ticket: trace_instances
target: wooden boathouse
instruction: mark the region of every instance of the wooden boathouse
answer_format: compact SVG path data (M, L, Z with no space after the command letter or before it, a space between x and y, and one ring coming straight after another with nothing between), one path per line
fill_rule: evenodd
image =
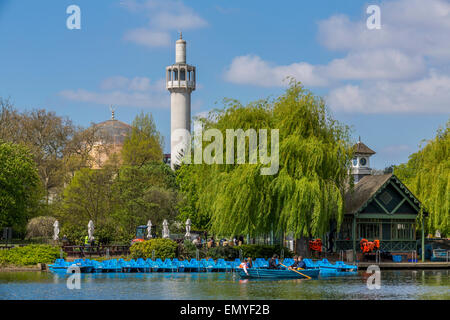
M372 175L372 171L369 166L369 157L376 153L360 141L355 146L355 157L352 163L352 172L355 183L354 187L348 190L345 195L345 215L340 230L336 233L335 246L335 253L344 250L353 250L353 256L361 256L360 239L366 239L370 241L380 240L380 252L400 254L412 254L421 247L424 253L424 232L422 214L425 218L428 214L422 204L404 184L393 174ZM418 222L422 227L419 236L416 227Z

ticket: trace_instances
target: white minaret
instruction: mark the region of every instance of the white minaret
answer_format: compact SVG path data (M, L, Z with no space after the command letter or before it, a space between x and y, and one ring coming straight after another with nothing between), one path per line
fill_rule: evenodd
M183 154L184 146L186 143L190 143L191 93L195 89L196 83L196 67L186 64L186 41L182 39L182 35L180 31L180 39L176 41L176 45L175 64L166 67L166 88L171 92L171 164L172 170L180 161L180 154Z

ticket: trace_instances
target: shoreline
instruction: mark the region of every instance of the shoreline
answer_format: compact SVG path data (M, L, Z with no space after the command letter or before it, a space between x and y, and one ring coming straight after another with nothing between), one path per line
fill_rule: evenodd
M401 263L383 262L379 263L361 262L357 264L359 270L364 269L372 265L377 265L380 269L399 270L428 270L432 269L436 270L441 269L450 269L450 262L433 262ZM0 266L0 273L7 272L49 272L48 265L44 263L40 263L34 266Z
M37 265L31 266L16 266L12 265L4 266L0 266L0 273L7 272L48 272L47 264L43 263L38 263Z

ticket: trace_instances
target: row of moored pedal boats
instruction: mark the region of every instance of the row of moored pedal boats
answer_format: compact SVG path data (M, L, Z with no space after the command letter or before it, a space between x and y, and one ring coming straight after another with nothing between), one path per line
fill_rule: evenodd
M137 273L160 272L237 272L244 278L252 277L259 278L290 278L317 277L319 274L325 276L335 276L356 274L357 270L357 265L348 265L341 261L335 263L331 263L326 259L315 261L308 259L303 259L307 268L296 271L289 270L284 267L277 269L269 269L269 263L267 259L259 258L255 259L251 268L247 268L248 274L243 273L241 266L242 261L238 258L233 261L226 261L223 259L199 259L184 260L172 259L144 259L140 258L135 260L113 259L102 261L98 261L87 259L77 259L71 263L62 259L57 259L54 264L49 265L50 271L60 273L71 273L75 272L86 273ZM286 258L282 262L283 266L290 267L295 261L290 258Z

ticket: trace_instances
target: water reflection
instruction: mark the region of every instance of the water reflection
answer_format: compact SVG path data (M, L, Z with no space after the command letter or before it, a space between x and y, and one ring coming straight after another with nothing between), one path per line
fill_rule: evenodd
M295 279L291 280L241 279L236 274L224 273L139 273L132 274L116 273L81 274L81 290L67 290L66 282L68 275L39 272L11 273L0 274L0 299L187 299L191 300L206 299L347 299L450 299L450 270L407 270L397 271L382 270L381 275L381 290L368 290L366 282L369 275L362 271L355 275L344 277L320 277L316 280Z

